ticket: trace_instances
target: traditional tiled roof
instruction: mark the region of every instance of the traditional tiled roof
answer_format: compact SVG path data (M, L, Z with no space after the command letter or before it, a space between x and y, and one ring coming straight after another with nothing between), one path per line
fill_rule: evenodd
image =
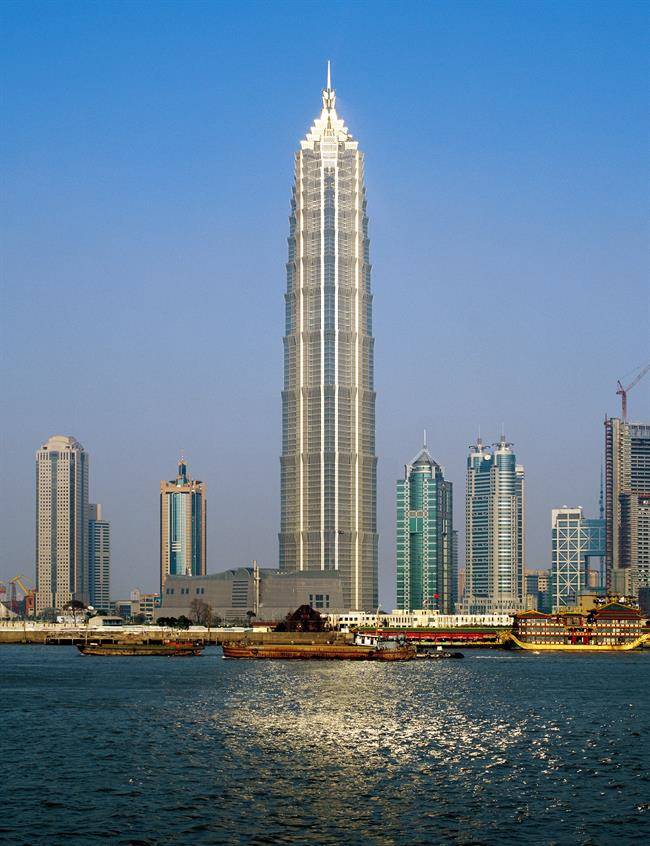
M640 610L618 602L611 602L599 608L594 609L594 613L598 616L627 617L632 617L636 618L640 617Z

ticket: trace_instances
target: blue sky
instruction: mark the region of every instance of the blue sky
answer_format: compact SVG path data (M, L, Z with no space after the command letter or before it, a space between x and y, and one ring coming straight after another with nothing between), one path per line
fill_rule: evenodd
M648 338L648 6L644 3L7 3L2 4L2 339L2 456L0 578L34 569L34 451L52 433L74 434L91 453L91 500L102 502L113 527L114 595L158 586L158 480L172 477L181 447L193 474L208 483L210 570L257 560L269 567L277 562L284 271L293 152L319 109L326 59L331 58L339 111L365 151L375 305L381 597L386 607L394 603L394 486L427 429L430 448L455 484L455 522L463 530L465 451L480 426L485 440L495 440L503 426L528 474L528 564L549 564L551 507L579 504L596 513L605 413L617 414L616 380L650 358ZM650 420L650 377L630 394L631 417Z

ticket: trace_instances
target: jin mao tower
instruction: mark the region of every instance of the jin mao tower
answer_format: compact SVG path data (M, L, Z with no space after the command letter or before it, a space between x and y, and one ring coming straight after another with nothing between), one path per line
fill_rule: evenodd
M344 600L348 609L371 610L377 607L377 567L375 405L369 247L363 154L337 112L328 64L327 84L322 93L322 110L296 152L288 248L284 350L283 431L281 466L281 528L279 538L280 568L289 571L337 570L341 578Z

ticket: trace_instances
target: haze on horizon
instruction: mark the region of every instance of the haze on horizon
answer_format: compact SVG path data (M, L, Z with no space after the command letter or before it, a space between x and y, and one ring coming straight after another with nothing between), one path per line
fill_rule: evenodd
M497 440L502 425L527 473L527 565L549 566L551 507L579 504L596 517L605 414L619 415L616 381L648 360L648 96L647 7L637 3L460 4L331 4L263 3L107 4L25 3L2 6L4 105L2 231L2 458L0 579L34 572L34 454L55 433L74 435L90 453L90 496L112 523L112 596L158 588L158 481L172 478L182 448L193 476L207 482L209 573L252 561L277 567L282 368L286 244L294 151L318 112L327 59L331 59L338 110L365 154L373 274L377 426L380 595L385 608L394 602L394 486L427 431L429 448L455 485L455 523L463 548L465 460L480 425L484 441ZM630 419L650 420L650 376L629 394Z

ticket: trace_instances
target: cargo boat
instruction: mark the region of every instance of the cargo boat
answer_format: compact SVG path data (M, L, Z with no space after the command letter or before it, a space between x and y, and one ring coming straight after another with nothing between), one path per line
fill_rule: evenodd
M162 643L108 643L94 642L77 644L77 648L83 655L122 656L174 656L183 657L200 655L205 647L200 643L189 641L167 641Z
M406 661L415 659L416 651L412 646L393 643L365 646L345 643L335 644L328 643L314 644L256 644L244 642L234 642L222 644L224 658L233 659L318 660L395 661Z
M571 611L549 614L533 611L527 611L515 615L512 630L505 643L525 650L537 652L546 651L593 652L631 651L650 641L650 637L644 630L641 615L637 608L613 602L586 613Z

